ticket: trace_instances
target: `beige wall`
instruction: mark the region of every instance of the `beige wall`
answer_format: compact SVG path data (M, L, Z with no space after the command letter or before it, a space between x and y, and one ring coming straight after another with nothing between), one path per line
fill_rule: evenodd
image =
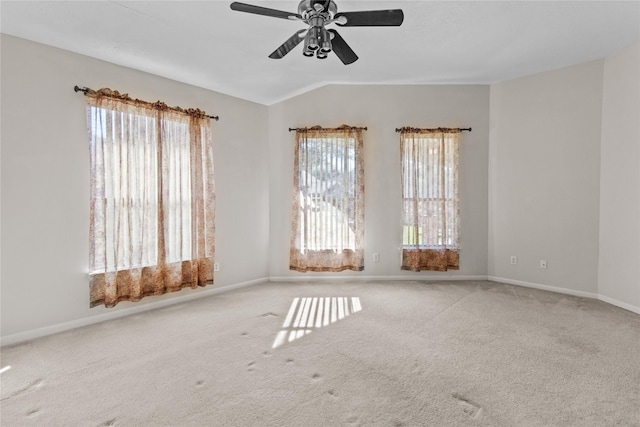
M88 308L88 239L89 163L84 97L72 91L75 84L93 88L110 87L140 99L165 101L169 105L196 107L220 116L220 122L213 122L216 188L216 255L222 269L215 276L216 288L268 277L268 176L266 131L268 127L268 108L264 106L9 36L1 35L2 56L1 169L2 216L1 315L3 337L67 322L90 322L92 318L134 306L138 308L194 292L189 290L158 297L149 297L137 304L121 303L114 309Z
M604 61L604 86L602 116L602 135L601 148L599 256L598 287L599 294L612 302L633 307L640 313L640 42L608 58Z
M270 171L270 276L279 278L298 279L337 277L353 277L436 279L452 276L486 276L487 220L487 172L489 109L489 86L432 86L372 85L352 86L330 85L271 106L269 111ZM326 127L334 127L343 124L368 127L364 134L365 160L365 268L363 272L321 273L301 273L289 270L289 249L293 163L295 132L289 132L287 128L320 125ZM462 133L460 168L461 226L461 271L444 273L430 272L414 273L400 270L401 222L400 202L401 198L399 137L394 128L403 126L430 127L472 127L474 131ZM380 262L374 264L372 256L375 251L380 254Z
M491 144L489 158L489 222L488 271L492 278L520 284L548 287L583 295L596 296L597 288L600 164L600 148L603 60L592 62L501 83L491 85ZM518 265L510 265L510 256L518 256ZM540 259L546 260L548 268L544 270L539 267Z

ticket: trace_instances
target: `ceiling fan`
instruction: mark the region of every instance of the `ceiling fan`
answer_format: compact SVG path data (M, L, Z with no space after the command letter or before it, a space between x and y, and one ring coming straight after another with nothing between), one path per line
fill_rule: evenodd
M307 29L299 30L268 56L273 59L281 59L300 43L304 40L304 46L303 55L309 57L315 56L320 59L325 59L332 50L345 65L351 64L359 58L335 29L326 29L326 26L333 23L343 27L358 26L401 26L404 16L402 9L358 11L338 13L336 3L332 0L303 0L299 2L298 13L292 13L233 1L230 6L232 10L272 17L300 21L308 25Z

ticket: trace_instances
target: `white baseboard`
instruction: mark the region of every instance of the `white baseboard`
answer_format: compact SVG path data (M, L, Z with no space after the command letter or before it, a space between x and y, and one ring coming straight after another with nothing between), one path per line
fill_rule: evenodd
M522 281L493 276L488 276L488 280L496 282L505 283L520 286L544 290L571 295L599 300L635 313L640 314L640 307L635 306L597 293L572 290L573 289L561 288Z
M348 281L355 282L378 281L438 281L485 280L544 290L559 293L601 300L602 301L635 313L640 314L640 308L596 293L580 291L494 276L476 275L459 275L443 273L436 275L368 276L321 276L315 275L271 277L262 278L221 287L211 286L200 291L159 301L84 318L5 336L0 338L0 346L10 345L49 335L122 317L218 294L267 282L331 282Z
M413 275L391 276L340 276L309 275L293 276L278 276L270 277L270 282L355 282L378 281L450 281L473 280L487 280L487 275L459 275L443 273L435 275Z
M599 294L598 299L609 304L622 308L635 313L640 314L640 307L635 306L603 295Z
M489 276L486 278L490 281L515 285L525 287L538 289L576 296L595 299L598 299L598 294L591 292L579 291L571 289L545 285L529 282L493 276Z
M119 310L83 318L14 334L5 336L0 338L0 346L10 345L86 326L135 314L197 299L226 292L232 290L251 286L268 282L270 278L267 277L225 286L217 287L214 285L201 290L183 295L177 295L174 297L155 302L135 306Z

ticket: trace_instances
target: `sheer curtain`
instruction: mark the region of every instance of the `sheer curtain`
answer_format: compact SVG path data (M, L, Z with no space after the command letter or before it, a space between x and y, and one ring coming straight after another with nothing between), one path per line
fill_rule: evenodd
M294 170L294 190L292 208L292 228L290 250L290 269L300 271L335 272L349 269L359 271L364 269L364 178L362 129L345 126L333 129L316 127L297 131L296 140Z
M153 104L137 100L108 89L87 93L87 115L90 144L91 181L90 222L90 305L112 307L121 301L137 301L148 295L158 295L188 287L194 288L213 283L214 234L214 191L212 145L209 118L200 110L183 110L168 107L160 102Z
M414 271L428 270L443 271L459 269L459 233L460 229L458 184L459 138L460 129L425 129L403 128L400 135L402 174L403 214L403 240L402 269Z

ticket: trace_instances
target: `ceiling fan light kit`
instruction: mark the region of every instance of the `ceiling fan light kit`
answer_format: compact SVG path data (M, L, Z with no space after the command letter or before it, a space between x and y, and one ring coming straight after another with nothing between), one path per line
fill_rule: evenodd
M326 26L334 23L339 26L347 27L352 26L400 26L404 18L403 11L399 9L362 11L338 13L336 3L332 0L302 0L298 6L298 13L292 13L233 1L230 6L232 10L272 17L303 22L308 25L308 29L298 31L268 56L273 59L281 59L300 43L303 41L303 56L326 59L332 50L345 65L351 64L359 58L335 29L327 29Z

